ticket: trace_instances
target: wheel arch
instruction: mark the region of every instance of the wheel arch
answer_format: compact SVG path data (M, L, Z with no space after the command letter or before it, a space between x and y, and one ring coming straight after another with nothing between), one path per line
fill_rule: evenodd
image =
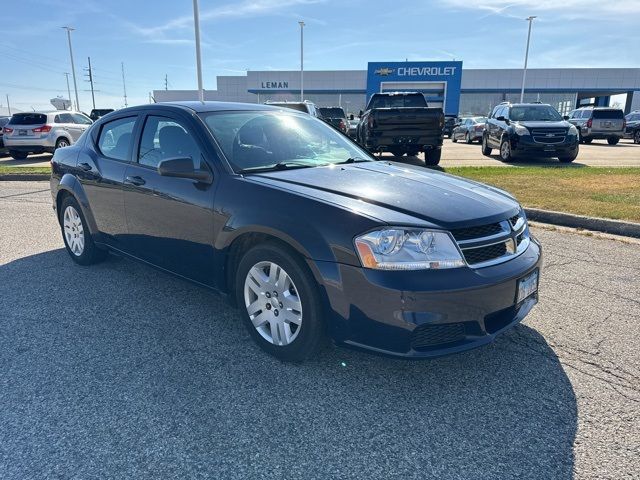
M73 197L78 203L87 222L91 234L94 235L98 233L98 229L87 198L83 188L81 184L76 177L70 174L65 174L60 181L56 195L56 208L58 219L60 222L61 208L62 203L67 196Z

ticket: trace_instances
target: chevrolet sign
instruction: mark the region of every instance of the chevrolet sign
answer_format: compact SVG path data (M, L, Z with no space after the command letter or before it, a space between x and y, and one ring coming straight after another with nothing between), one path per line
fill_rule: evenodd
M395 70L396 69L390 68L385 68L387 67L375 70L374 74L382 76L387 76L393 74Z

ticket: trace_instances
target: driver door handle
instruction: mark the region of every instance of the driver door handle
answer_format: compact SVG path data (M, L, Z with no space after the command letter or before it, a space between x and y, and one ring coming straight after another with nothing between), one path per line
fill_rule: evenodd
M84 171L88 171L92 170L92 166L90 164L86 163L80 163L78 166Z
M136 186L140 186L145 184L146 182L142 177L138 176L127 176L125 179L125 183L131 184Z

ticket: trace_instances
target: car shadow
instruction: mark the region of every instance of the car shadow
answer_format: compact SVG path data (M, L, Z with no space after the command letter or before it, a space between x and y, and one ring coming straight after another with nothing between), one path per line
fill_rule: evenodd
M492 158L500 162L505 165L517 167L520 166L545 166L565 168L581 168L589 166L587 165L576 161L569 163L561 163L557 158L539 157L516 158L511 162L504 162L498 153L490 156Z
M536 330L521 324L485 348L429 361L395 360L331 346L305 364L284 364L261 352L246 333L238 314L218 294L128 260L110 256L105 262L91 267L76 266L61 249L25 257L0 266L0 368L4 388L0 389L0 441L12 454L2 469L12 478L54 477L169 477L252 478L258 476L288 478L573 478L573 445L578 424L575 393L554 351Z

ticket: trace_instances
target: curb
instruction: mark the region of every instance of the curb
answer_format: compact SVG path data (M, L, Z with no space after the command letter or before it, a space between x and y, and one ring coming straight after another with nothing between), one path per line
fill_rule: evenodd
M7 174L0 174L0 181L46 181L50 180L51 176L50 174L39 174L17 173L9 173Z
M551 211L529 208L525 208L526 215L529 220L550 224L568 227L595 231L636 238L640 238L640 223L629 222L577 215L560 212Z

